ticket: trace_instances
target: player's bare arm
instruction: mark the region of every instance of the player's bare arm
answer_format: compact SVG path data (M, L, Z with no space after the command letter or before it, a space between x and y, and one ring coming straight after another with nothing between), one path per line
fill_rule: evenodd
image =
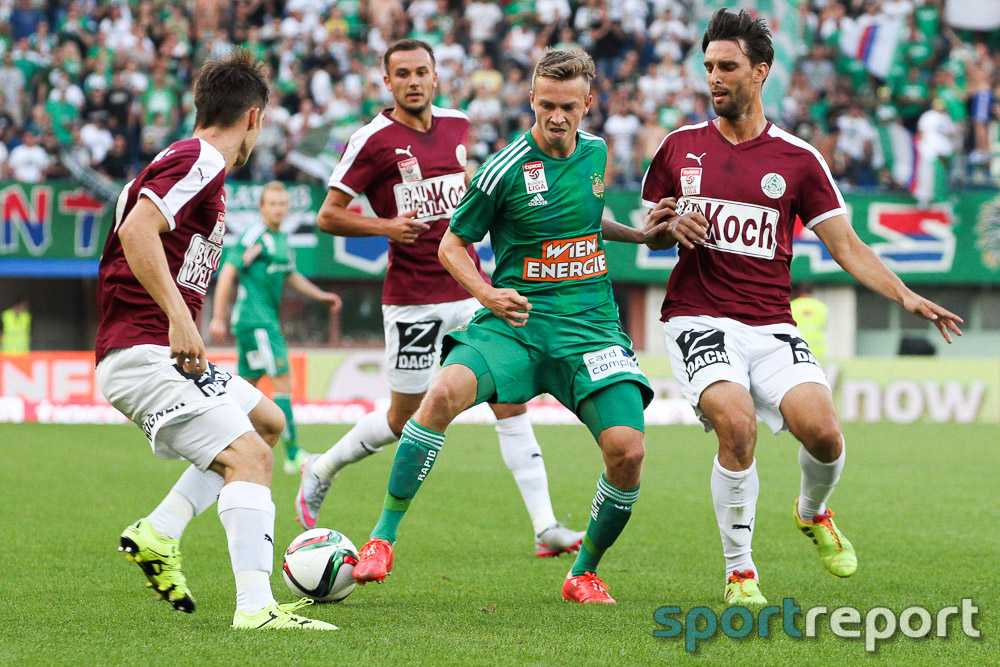
M644 235L642 231L621 223L602 217L601 226L602 236L605 241L611 241L627 243L640 244L644 242Z
M395 242L409 245L415 242L420 233L430 228L428 224L414 220L415 210L407 211L394 218L386 218L370 217L351 211L347 208L353 199L352 195L336 188L331 188L318 214L317 225L322 231L338 236L351 237L385 236Z
M147 197L141 197L123 222L118 232L123 252L131 270L136 278L167 316L169 321L169 331L170 355L184 371L189 373L202 372L207 368L205 345L191 316L190 312L171 275L159 234L170 231L169 224L157 207Z
M693 249L695 244L702 245L707 240L709 224L707 220L700 212L691 211L676 216L676 198L670 197L661 199L647 215L644 230L644 242L651 250L661 250L668 249L679 243L687 249Z
M213 341L221 342L225 337L228 326L228 310L237 276L237 271L236 267L227 262L222 267L217 278L212 318L210 322L210 335Z
M337 294L323 290L309 280L302 274L296 271L289 274L286 279L286 283L291 287L300 293L315 300L329 305L334 312L340 311L342 304L342 300Z
M495 315L515 328L523 327L526 323L532 307L527 298L519 294L516 290L505 288L495 288L484 280L468 253L470 243L448 230L445 234L439 247L438 257L442 264L463 287Z
M901 305L910 313L933 322L948 343L952 342L951 333L963 335L958 325L964 322L962 318L914 292L905 285L857 235L845 216L839 215L815 225L813 230L824 244L838 264L863 285L875 292Z

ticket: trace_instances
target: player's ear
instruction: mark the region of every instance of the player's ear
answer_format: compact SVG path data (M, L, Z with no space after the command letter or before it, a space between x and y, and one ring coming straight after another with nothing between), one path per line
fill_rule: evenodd
M761 62L753 69L755 70L754 79L755 83L763 84L769 73L770 66L766 64L768 63Z
M247 113L247 131L251 131L257 127L262 121L263 116L262 111L259 107L251 107Z
M593 96L592 94L588 94L585 101L584 110L584 115L588 112L591 105L592 104Z

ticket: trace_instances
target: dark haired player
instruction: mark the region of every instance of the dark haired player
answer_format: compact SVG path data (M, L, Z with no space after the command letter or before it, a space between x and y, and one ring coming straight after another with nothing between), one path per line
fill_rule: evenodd
M759 486L754 457L758 416L776 433L788 430L802 443L797 457L802 471L800 494L794 505L794 525L815 544L825 569L839 578L854 574L858 562L853 547L836 525L826 504L839 479L845 461L844 442L829 386L817 361L796 328L789 306L792 235L796 217L819 237L837 262L862 284L921 317L933 321L949 344L962 319L908 289L856 235L846 216L844 202L821 155L806 142L774 126L764 116L760 93L774 57L770 34L763 20L721 9L714 14L702 41L705 70L717 120L680 128L666 137L643 179L642 204L651 209L647 218L648 245L655 250L681 244L678 264L671 273L661 313L674 374L707 429L716 431L720 445L711 476L711 489L726 562L725 600L732 604L767 604L758 586L760 572L750 556Z
M442 340L449 330L468 323L481 304L450 276L438 259L438 247L454 211L469 183L465 165L470 122L463 112L440 108L430 104L437 81L432 48L421 40L405 39L393 43L384 54L385 82L396 102L353 135L329 182L330 191L319 213L318 226L331 234L352 237L381 235L390 238L389 260L383 292L383 313L391 402L389 408L370 412L325 453L307 459L302 468L302 482L294 505L302 527L314 528L330 483L342 468L378 452L382 446L397 441L406 422L414 414L430 384L440 356ZM584 533L568 529L554 517L543 456L523 405L493 405L501 454L513 476L532 521L536 554L545 557L578 550ZM352 200L364 191L377 217L366 217L347 209ZM479 267L478 255L470 249L470 259Z
M281 410L241 377L234 377L209 362L195 322L211 278L218 267L225 230L224 181L229 170L245 164L261 130L263 114L268 98L268 81L264 67L246 50L236 48L228 58L207 60L195 85L196 122L193 137L170 145L121 191L100 263L98 287L99 326L96 345L97 381L108 401L144 430L157 457L188 460L191 464L155 511L124 529L120 550L140 565L154 591L176 609L193 613L195 605L181 569L180 538L189 520L218 501L218 513L225 529L236 583L236 607L232 627L243 629L337 629L331 624L300 617L295 612L310 601L278 606L273 597L269 582L273 561L275 511L270 490L273 446L285 426Z

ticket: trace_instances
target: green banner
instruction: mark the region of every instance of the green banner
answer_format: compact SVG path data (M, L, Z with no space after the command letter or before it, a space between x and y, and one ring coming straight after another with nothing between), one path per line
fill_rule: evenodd
M845 198L856 232L885 263L911 283L954 284L1000 284L1000 193L993 191L966 192L956 203L919 210L905 194L849 194ZM0 235L0 275L49 276L94 276L111 220L111 210L76 185L28 185L0 183L0 209L3 213ZM386 266L389 242L383 237L361 238L335 237L315 231L315 218L327 192L321 186L290 184L291 211L282 228L290 234L300 270L307 275L329 279L381 280ZM676 250L653 252L643 246L609 243L607 251L610 276L618 283L663 284L677 260ZM815 235L797 224L794 240L793 280L810 279L817 283L847 283L853 280L838 266ZM257 208L262 185L227 184L227 244L258 219ZM617 221L640 226L644 214L637 191L608 191L606 212ZM493 257L488 242L478 249L486 267L491 269ZM359 211L369 211L363 198L351 205Z

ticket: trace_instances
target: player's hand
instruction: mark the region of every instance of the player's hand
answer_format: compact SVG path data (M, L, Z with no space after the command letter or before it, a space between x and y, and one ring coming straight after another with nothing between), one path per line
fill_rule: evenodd
M526 297L522 296L515 290L507 288L493 289L488 297L483 301L483 305L495 315L517 329L526 325L532 306Z
M179 322L171 321L169 326L168 335L170 347L170 355L184 372L192 374L204 372L207 368L205 345L192 319L189 317Z
M403 213L396 217L389 220L386 230L386 236L392 241L407 245L413 244L421 232L428 230L431 227L427 224L413 220L418 211L414 209Z
M210 335L212 340L216 342L221 342L225 339L226 333L226 323L221 319L217 318L213 318L210 323Z
M652 250L665 250L674 246L678 241L671 236L667 222L676 215L676 197L665 197L660 200L653 209L648 212L643 225L641 242Z
M329 305L332 312L339 312L342 307L342 300L337 294L330 292L323 292L318 298L319 301Z
M260 254L263 250L263 245L259 243L256 243L247 248L242 255L242 262L244 266L249 266Z
M693 249L695 245L702 245L707 241L709 224L707 220L702 213L695 211L690 211L660 223L646 232L647 236L655 243L668 242L670 238L688 249Z
M903 306L908 311L917 316L930 321L937 327L942 336L948 343L952 343L951 333L961 336L962 332L957 324L965 323L963 319L933 302L913 293L908 297L904 299Z

